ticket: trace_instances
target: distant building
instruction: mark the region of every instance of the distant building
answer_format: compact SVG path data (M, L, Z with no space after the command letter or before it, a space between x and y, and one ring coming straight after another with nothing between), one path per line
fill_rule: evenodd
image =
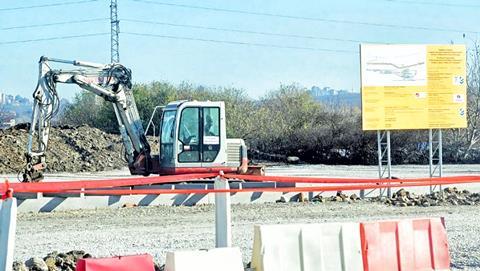
M0 129L10 128L16 124L15 117L16 117L16 113L11 111L0 111Z
M336 90L332 88L328 87L321 88L314 85L309 91L312 96L316 101L332 105L344 105L356 107L361 107L361 100L360 93L346 90Z
M19 95L11 95L1 92L0 93L0 128L7 128L13 126L17 123L28 121L30 119L32 112L32 101L29 99Z
M23 97L19 95L11 95L4 93L0 92L0 105L18 105L22 106L27 105L31 105L32 103L30 100L30 99Z

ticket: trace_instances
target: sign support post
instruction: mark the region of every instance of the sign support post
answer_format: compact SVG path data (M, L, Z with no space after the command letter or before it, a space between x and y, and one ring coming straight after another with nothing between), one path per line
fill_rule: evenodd
M378 163L378 167L379 179L391 179L391 151L390 130L383 131L377 130ZM391 197L391 188L387 188L387 197ZM380 189L380 196L383 196L384 190L386 189Z
M391 143L390 136L391 132L389 130L385 131L381 130L377 130L377 146L378 168L378 179L391 179ZM387 194L387 197L391 197L391 189L389 188L384 189L380 189L380 195L382 197L386 189ZM366 197L365 190L360 190L360 197L362 198Z
M429 174L430 178L437 177L442 177L443 171L443 159L442 136L442 130L440 129L437 130L429 129ZM432 193L436 190L437 186L430 186L430 193ZM439 185L440 192L442 189L441 185Z

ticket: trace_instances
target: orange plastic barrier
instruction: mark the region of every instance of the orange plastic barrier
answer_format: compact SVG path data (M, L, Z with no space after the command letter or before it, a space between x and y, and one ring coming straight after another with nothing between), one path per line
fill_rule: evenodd
M450 257L449 257L447 236L443 218L437 218L433 219L407 219L395 221L365 222L360 224L360 232L361 236L364 271L382 271L387 270L394 271L436 270L450 270Z
M109 258L97 258L79 259L76 267L76 271L133 271L131 270L140 271L155 271L155 269L152 256L146 254L141 255L113 257Z

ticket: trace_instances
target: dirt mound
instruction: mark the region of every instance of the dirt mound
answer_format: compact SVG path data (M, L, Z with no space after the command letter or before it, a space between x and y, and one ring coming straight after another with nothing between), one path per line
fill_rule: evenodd
M375 200L379 201L388 205L396 206L400 207L413 206L418 206L427 207L431 206L460 205L480 205L480 193L472 193L467 190L459 190L455 187L448 187L441 191L437 191L431 194L419 195L410 192L404 189L401 189L394 193L391 198L375 198Z
M117 169L127 166L123 158L123 146L119 135L111 134L106 133L98 129L87 126L71 127L57 127L51 128L47 153L47 172L81 172L100 171ZM24 154L27 145L28 125L23 125L4 130L0 130L0 174L11 173L16 173L21 172L25 163Z
M390 206L403 207L411 206L428 207L432 206L465 205L480 205L480 193L473 193L467 190L460 190L455 187L448 187L440 191L436 191L429 194L416 194L408 191L402 188L397 191L390 197L380 196L366 199L367 201L374 202L379 202ZM339 202L345 202L350 203L363 200L355 194L347 195L341 192L337 192L336 196L324 197L320 194L317 195L312 198L312 203ZM303 193L299 193L298 195L290 199L291 202L308 202ZM279 200L275 201L278 203L283 203L287 202L286 198L282 196Z

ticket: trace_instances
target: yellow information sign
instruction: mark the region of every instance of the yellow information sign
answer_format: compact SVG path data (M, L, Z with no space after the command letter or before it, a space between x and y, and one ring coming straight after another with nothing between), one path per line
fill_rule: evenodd
M462 45L389 45L363 44L360 46L361 62L362 124L363 130L433 129L440 128L467 128L466 65L466 48Z

